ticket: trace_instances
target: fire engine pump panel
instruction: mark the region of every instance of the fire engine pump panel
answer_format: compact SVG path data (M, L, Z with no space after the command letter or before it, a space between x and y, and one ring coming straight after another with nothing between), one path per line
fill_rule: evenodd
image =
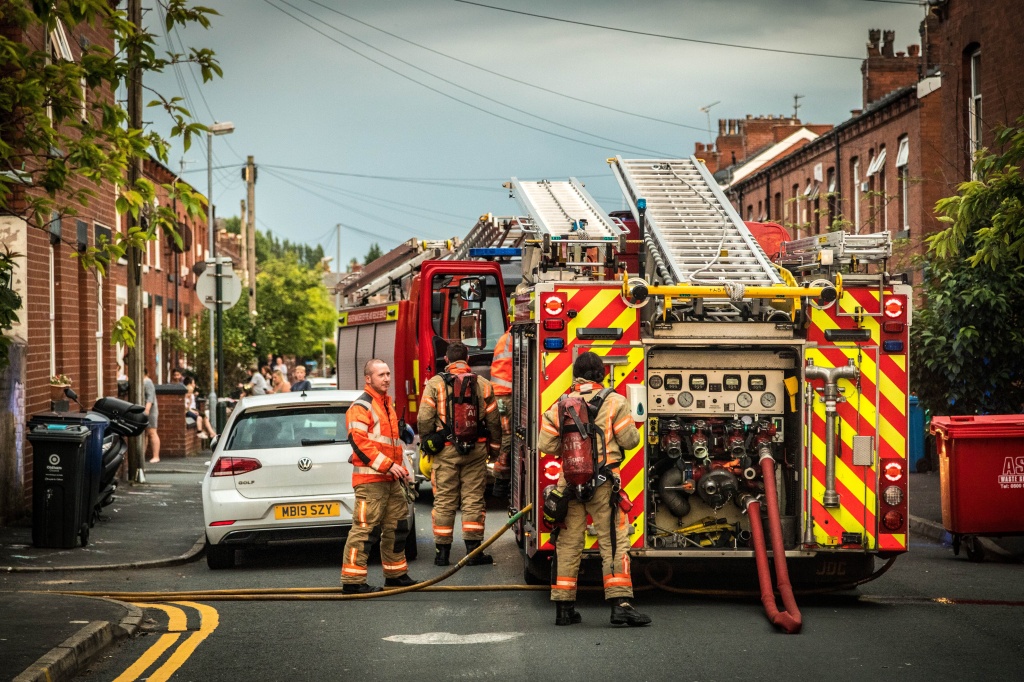
M792 459L784 443L788 429L798 432L798 417L787 409L786 375L794 376L797 355L791 350L750 350L730 352L657 348L647 355L647 434L648 545L653 548L695 549L712 548L749 548L750 527L741 504L742 494L763 495L765 490L759 459L765 452L782 465L775 470L780 509L792 511L797 501L796 486L786 482L793 480Z

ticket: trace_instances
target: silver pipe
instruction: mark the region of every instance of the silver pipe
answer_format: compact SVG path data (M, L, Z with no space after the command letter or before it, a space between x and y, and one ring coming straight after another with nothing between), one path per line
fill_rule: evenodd
M827 508L836 508L840 506L840 498L835 486L837 441L835 425L837 410L837 404L840 398L838 387L838 380L843 378L853 380L859 378L860 372L851 358L846 366L824 368L813 365L813 361L809 359L805 372L806 379L824 379L825 385L821 399L825 404L826 413L825 430L826 459L825 466L825 490L823 494L823 505Z

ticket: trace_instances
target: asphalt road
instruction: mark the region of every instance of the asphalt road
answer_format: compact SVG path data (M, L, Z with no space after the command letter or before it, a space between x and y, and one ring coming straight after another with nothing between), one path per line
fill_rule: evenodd
M212 680L397 679L606 680L716 680L768 678L850 680L880 679L929 680L952 675L965 680L1012 677L1024 659L1024 582L1019 564L971 563L938 544L916 542L885 576L847 595L799 599L805 625L801 635L787 636L775 631L765 619L760 601L683 597L656 591L639 592L635 603L655 620L649 629L621 629L608 626L608 609L594 592L581 596L582 625L556 629L547 592L417 593L369 601L218 601L149 606L144 633L119 645L80 678L90 680L137 679ZM213 572L202 562L166 569L68 574L68 589L124 591L337 586L341 549L340 544L246 553L234 570ZM522 584L522 565L510 532L495 545L496 566L464 568L448 585ZM431 563L428 503L419 503L418 516L421 556L410 568L414 578L425 579L441 571ZM54 588L60 574L43 577L26 575L4 581L10 589ZM488 532L497 529L505 517L498 505L492 505ZM370 581L380 583L379 565L370 567ZM452 558L462 557L460 542Z

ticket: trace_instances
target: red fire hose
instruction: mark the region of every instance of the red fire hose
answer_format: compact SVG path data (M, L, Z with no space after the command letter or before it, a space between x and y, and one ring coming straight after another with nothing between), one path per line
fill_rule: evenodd
M772 551L779 591L786 611L779 612L773 590L761 517L760 501L751 496L746 502L750 523L761 594L761 599L770 622L789 634L799 633L802 626L802 617L796 604L788 574L782 533L775 478L775 461L769 456L762 456L760 461L764 482L769 524L771 529Z

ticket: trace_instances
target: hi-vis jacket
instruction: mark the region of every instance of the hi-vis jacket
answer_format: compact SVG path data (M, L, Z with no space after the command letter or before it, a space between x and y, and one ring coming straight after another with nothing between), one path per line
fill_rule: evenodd
M495 347L490 372L490 379L495 395L502 396L512 395L512 350L511 331L506 331L499 339Z
M612 392L605 399L599 410L594 422L603 431L607 456L607 466L614 466L623 460L625 450L629 450L639 445L641 438L626 399L618 393ZM558 402L543 414L538 446L541 452L560 457L562 450L558 406ZM603 387L599 384L576 378L573 383L569 397L582 397L590 403Z
M421 398L417 419L418 432L422 437L444 429L449 419L448 415L447 386L440 375L436 375L428 380ZM483 427L479 439L481 443L486 441L488 445L484 453L479 453L474 450L473 454L484 454L489 450L491 454L496 456L500 448L502 435L500 421L493 389L490 382L478 375L477 380L477 406L479 418ZM464 374L472 371L465 361L458 361L447 366L446 372L453 374ZM455 448L449 444L441 454L443 456L455 453Z
M386 482L397 480L389 471L394 463L402 464L404 448L400 435L397 415L391 398L387 395L379 395L370 385L365 385L363 393L351 404L346 414L347 429L353 452L351 462L354 466L352 484L356 486L367 483Z

